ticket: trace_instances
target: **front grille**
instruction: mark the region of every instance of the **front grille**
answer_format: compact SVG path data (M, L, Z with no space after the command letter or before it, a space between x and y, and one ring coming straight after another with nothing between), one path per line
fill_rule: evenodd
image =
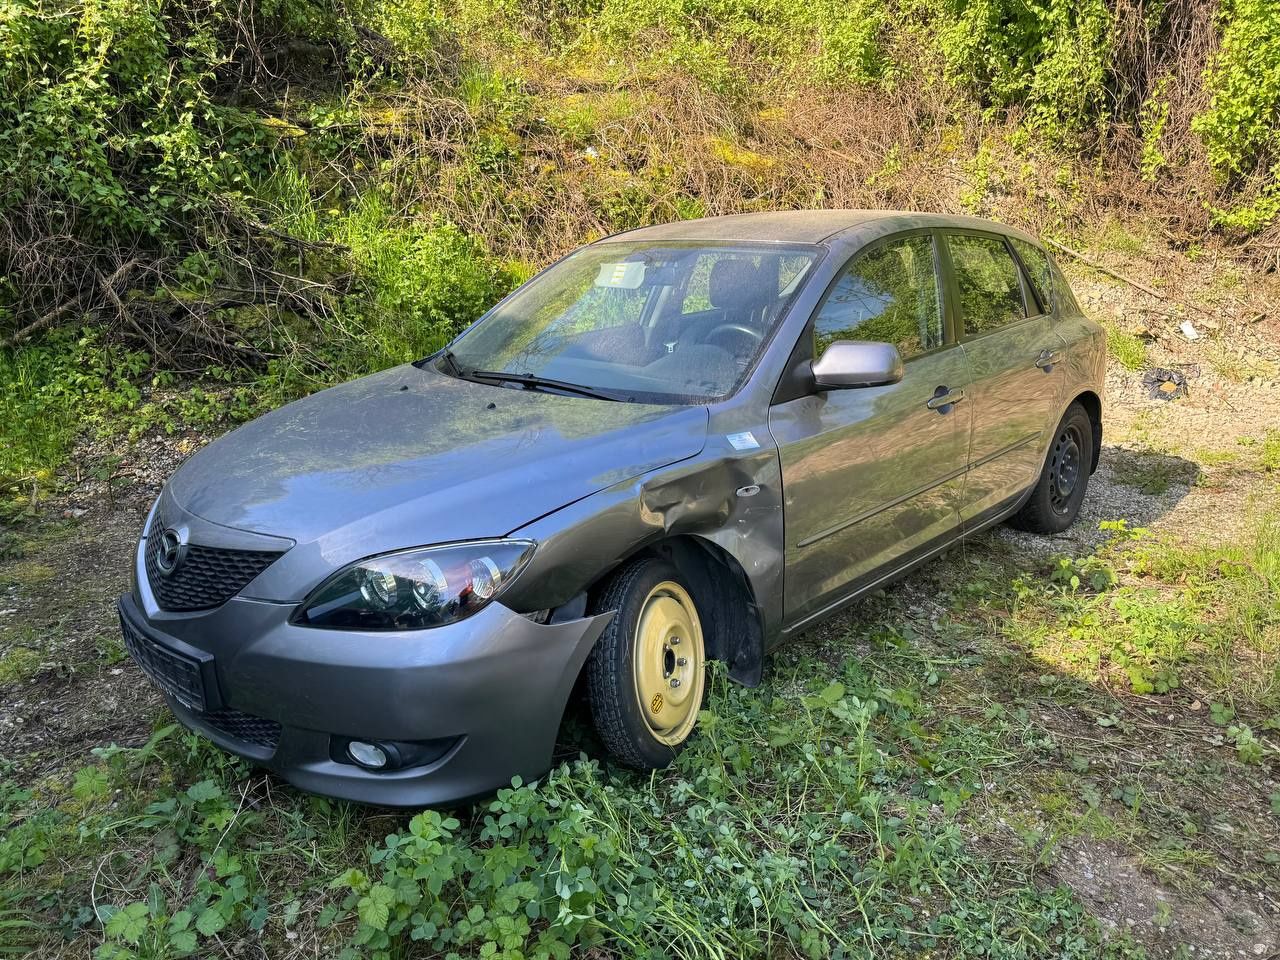
M237 594L277 559L283 552L228 549L188 544L175 570L167 575L161 573L157 560L161 545L161 525L156 523L148 540L145 562L149 582L160 608L171 611L187 611L209 609L220 605Z
M203 711L207 705L200 663L171 650L134 628L127 618L121 615L121 628L126 649L143 670L167 693L183 705L193 710Z
M231 709L225 709L202 714L196 719L234 739L259 746L274 751L279 741L282 726L274 721Z

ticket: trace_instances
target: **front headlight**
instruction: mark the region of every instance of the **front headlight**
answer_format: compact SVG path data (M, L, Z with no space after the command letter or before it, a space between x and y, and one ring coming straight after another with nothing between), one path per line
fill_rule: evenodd
M355 562L330 577L303 602L293 620L307 626L363 630L416 630L452 623L472 615L500 595L526 565L536 545L528 540L489 540L413 549Z

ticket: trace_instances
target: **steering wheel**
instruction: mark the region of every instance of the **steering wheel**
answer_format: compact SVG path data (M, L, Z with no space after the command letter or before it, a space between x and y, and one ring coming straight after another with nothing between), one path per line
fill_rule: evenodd
M750 342L749 347L753 348L763 340L762 333L744 324L738 323L723 323L712 329L706 336L702 338L702 343L710 345L716 338L728 335L747 338Z

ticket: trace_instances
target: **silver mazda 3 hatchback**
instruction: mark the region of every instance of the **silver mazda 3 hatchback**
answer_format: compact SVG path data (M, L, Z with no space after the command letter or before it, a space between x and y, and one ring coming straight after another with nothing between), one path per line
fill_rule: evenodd
M708 659L720 660L735 680L756 685L771 648L976 531L1006 519L1029 531L1059 532L1075 519L1100 450L1105 334L1082 314L1054 260L1035 238L1006 226L964 217L861 211L811 211L722 217L635 230L580 248L513 293L436 355L327 390L268 414L201 449L170 479L148 517L136 552L134 587L118 604L126 646L184 724L306 790L385 805L446 804L546 771L566 704L580 676L601 741L618 762L640 768L665 766L695 731Z

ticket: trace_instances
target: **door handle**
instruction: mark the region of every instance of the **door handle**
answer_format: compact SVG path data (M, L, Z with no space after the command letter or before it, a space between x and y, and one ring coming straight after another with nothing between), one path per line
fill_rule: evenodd
M1051 369L1053 365L1057 363L1059 359L1059 353L1047 349L1043 349L1035 361L1035 366L1039 368L1047 371Z
M964 396L963 390L951 390L944 386L939 386L932 397L926 403L927 408L944 414L948 412L953 405L963 400Z

